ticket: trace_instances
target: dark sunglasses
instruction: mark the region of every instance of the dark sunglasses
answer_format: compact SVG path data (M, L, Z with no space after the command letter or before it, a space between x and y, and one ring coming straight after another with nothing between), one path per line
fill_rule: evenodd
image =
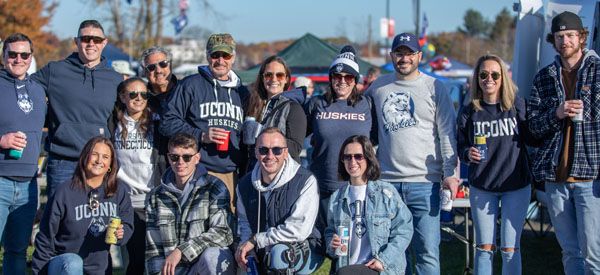
M364 155L362 154L344 154L342 157L343 160L348 162L352 160L353 158L357 161L361 161L365 159Z
M158 66L163 69L168 67L170 63L170 60L165 60L155 63L146 65L145 69L150 72L154 71L157 69L157 65Z
M233 55L229 54L225 52L223 52L217 51L219 52L214 52L210 54L211 59L216 59L223 58L224 60L228 60L232 59Z
M483 80L487 79L489 75L491 75L492 79L494 80L498 80L501 76L502 75L498 72L493 72L490 74L490 73L486 71L482 71L479 73L479 77L482 81Z
M98 190L92 189L89 194L89 198L88 205L91 210L95 210L95 209L99 208L100 203L99 200L99 195Z
M129 91L128 94L130 99L135 99L139 96L137 95L141 95L142 99L147 100L150 96L150 94L146 91Z
M333 79L334 80L340 82L343 78L347 84L354 81L355 79L356 78L352 75L348 74L344 75L335 73L332 75Z
M272 80L274 77L277 78L278 81L282 81L285 79L286 75L286 73L282 72L272 73L274 72L266 72L264 73L263 74L263 78L266 80Z
M194 155L186 154L182 155L172 154L168 154L169 159L173 162L178 162L181 157L185 163L190 162L192 158L195 154Z
M106 38L97 36L85 35L83 36L76 37L78 38L80 42L89 43L92 41L96 44L99 44L103 42Z
M7 53L8 57L12 59L16 59L19 54L21 58L21 59L26 60L30 57L32 53L30 52L22 52L8 51Z
M287 147L271 147L273 148L265 147L259 147L258 150L259 154L265 156L266 154L267 156L270 150L273 154L273 155L278 156L282 154L283 152Z

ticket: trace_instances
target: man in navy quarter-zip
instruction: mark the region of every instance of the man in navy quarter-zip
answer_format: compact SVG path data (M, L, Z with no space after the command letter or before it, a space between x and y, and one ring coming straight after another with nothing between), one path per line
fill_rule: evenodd
M45 89L49 104L48 121L48 139L46 143L46 149L49 153L47 168L47 192L49 197L53 196L57 186L70 180L77 164L77 160L86 142L94 136L99 136L109 137L110 134L107 127L108 119L114 107L116 99L118 84L123 80L123 76L116 72L107 64L107 60L101 56L102 51L108 42L101 24L95 20L85 20L80 24L77 37L73 38L78 50L63 60L49 63L31 77Z
M0 217L0 236L4 234L3 245L4 250L3 261L3 274L26 274L26 252L31 234L33 221L37 206L37 161L40 151L42 129L47 108L43 89L40 85L32 81L26 73L32 63L33 47L31 40L25 35L20 33L11 34L5 41L2 52L6 67L0 70Z
M243 103L248 95L248 91L232 68L235 61L235 42L231 34L213 34L208 39L206 49L208 65L198 67L198 73L187 77L181 81L168 99L160 128L162 134L169 137L180 132L185 132L195 137L200 144L201 162L211 174L221 179L226 185L230 193L232 209L236 179L236 171L239 166L241 132L243 120ZM223 143L228 138L229 147L226 152L217 150L217 145Z

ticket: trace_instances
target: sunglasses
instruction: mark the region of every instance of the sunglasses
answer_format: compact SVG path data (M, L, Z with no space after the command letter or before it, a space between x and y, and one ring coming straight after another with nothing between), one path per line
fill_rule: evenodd
M490 74L490 73L486 71L482 71L479 73L479 77L482 81L483 80L487 79ZM502 75L498 72L493 72L492 71L491 76L493 80L498 80L501 76Z
M98 190L94 190L91 190L89 194L89 198L88 205L91 210L95 210L95 209L99 208L100 203L99 200L99 195Z
M99 44L103 42L106 38L97 36L85 35L77 37L78 38L80 42L86 43L90 43L92 40L95 44Z
M143 98L141 99L147 100L150 96L150 94L146 91L129 91L128 94L130 99L136 99L139 95Z
M216 59L223 58L224 60L228 60L232 59L233 55L223 52L217 51L219 52L214 52L210 54L211 59Z
M352 160L353 158L357 161L361 161L365 159L364 155L362 154L344 154L342 157L343 161L347 161L348 162Z
M342 78L347 83L353 82L355 79L356 78L352 75L348 74L345 75L334 73L332 76L335 81L341 82Z
M170 63L170 60L165 60L155 63L146 65L145 69L150 72L152 72L156 70L158 66L163 69L168 67Z
M286 75L286 73L282 72L272 73L274 72L266 72L264 73L263 74L263 78L266 80L271 80L275 77L276 77L278 81L282 81L285 79Z
M283 152L287 147L271 147L273 148L265 147L259 147L258 150L259 154L263 156L268 155L269 151L270 151L274 154L272 155L278 156L282 154Z
M16 59L20 54L21 59L26 60L30 57L32 53L30 52L20 52L8 51L7 54L10 59Z
M179 155L175 154L168 154L169 159L173 162L178 162L181 157L185 163L190 162L192 158L195 154L192 155L190 154Z

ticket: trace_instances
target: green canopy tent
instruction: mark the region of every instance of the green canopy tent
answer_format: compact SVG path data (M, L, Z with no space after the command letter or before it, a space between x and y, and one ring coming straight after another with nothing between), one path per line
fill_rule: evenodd
M308 33L295 41L277 54L285 60L294 75L320 74L327 75L328 70L331 63L338 54L341 48L337 48L320 39L312 34ZM260 63L244 71L238 73L244 83L249 83L254 82L260 68ZM359 58L357 59L361 75L366 75L368 69L373 65Z

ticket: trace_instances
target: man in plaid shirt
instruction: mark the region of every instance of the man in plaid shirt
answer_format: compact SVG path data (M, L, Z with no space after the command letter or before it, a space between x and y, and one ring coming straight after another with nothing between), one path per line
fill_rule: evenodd
M539 181L544 181L549 211L556 235L563 252L563 266L566 274L600 274L600 235L597 231L600 226L600 183L599 179L600 157L600 59L594 51L585 48L588 32L582 25L581 19L575 14L570 12L563 12L552 19L551 31L546 40L553 45L558 54L555 61L541 70L534 78L533 88L528 106L529 127L533 135L540 140L542 145L536 153L532 169L535 178Z
M171 166L162 177L161 185L152 190L146 203L147 224L146 233L146 274L235 274L235 261L228 247L233 241L232 229L233 216L229 207L229 191L222 181L212 175L208 175L206 169L199 164L200 156L195 138L188 134L179 133L173 136L168 143L168 156Z

